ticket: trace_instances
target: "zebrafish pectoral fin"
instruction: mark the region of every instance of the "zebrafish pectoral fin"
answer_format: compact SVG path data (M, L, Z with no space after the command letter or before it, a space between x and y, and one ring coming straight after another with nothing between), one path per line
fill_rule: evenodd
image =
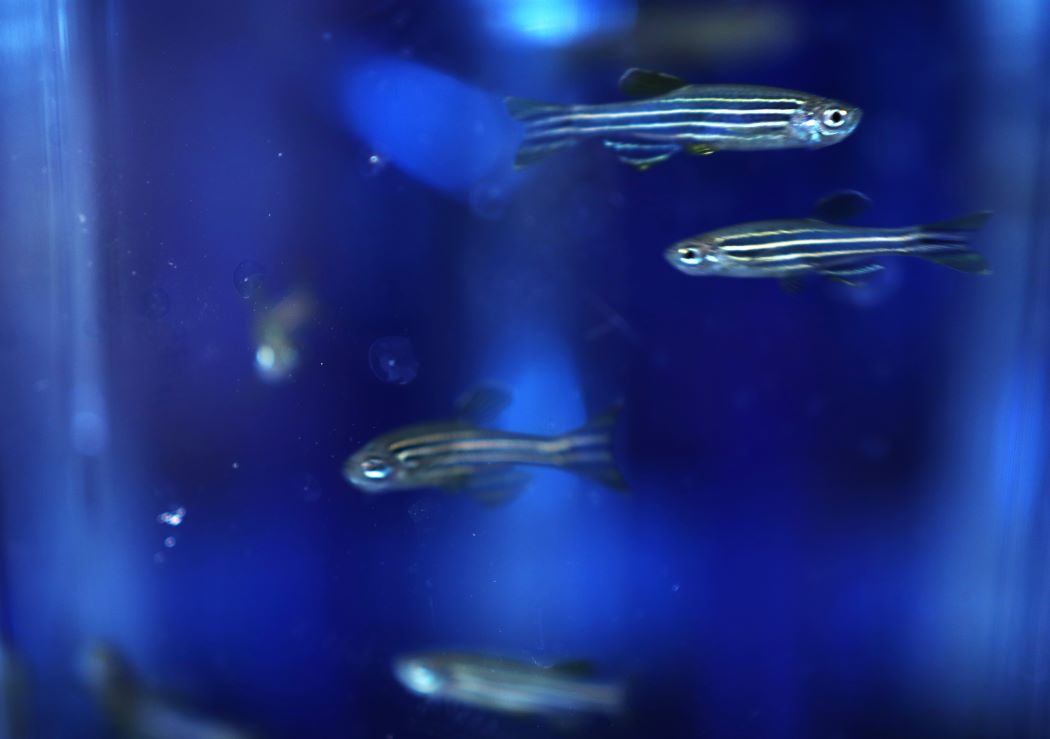
M619 85L621 92L630 97L645 98L663 95L686 86L687 82L673 75L636 68L630 68L620 78Z
M842 267L821 269L819 273L826 278L853 287L862 286L876 274L884 269L882 265L872 262L861 263Z
M643 171L655 164L665 161L678 152L680 147L675 144L653 144L604 140L603 145L616 152L619 159L623 162Z
M814 207L810 217L829 223L843 223L851 220L863 212L870 206L871 202L867 196L857 191L845 190L830 194L819 201Z
M687 145L686 149L691 155L704 156L710 155L718 151L715 147L708 144L698 143Z

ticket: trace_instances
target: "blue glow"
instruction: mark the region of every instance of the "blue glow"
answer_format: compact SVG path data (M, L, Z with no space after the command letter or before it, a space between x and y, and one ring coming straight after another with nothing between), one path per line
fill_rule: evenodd
M529 42L548 45L565 45L597 35L623 32L633 25L637 9L630 0L476 0L491 30L500 35Z
M377 155L424 182L444 191L465 196L475 184L496 172L509 179L513 172L511 164L519 132L497 96L489 95L450 76L415 63L393 58L374 58L354 66L345 77L343 111L349 124Z

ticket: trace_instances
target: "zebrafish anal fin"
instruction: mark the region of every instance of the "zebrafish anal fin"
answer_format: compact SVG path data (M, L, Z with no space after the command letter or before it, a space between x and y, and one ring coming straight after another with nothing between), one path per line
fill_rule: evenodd
M883 270L882 265L875 263L864 263L845 267L822 269L819 274L830 280L854 287L863 285L874 275Z
M619 86L622 93L630 97L643 98L660 96L671 92L687 85L685 81L673 75L636 68L632 68L626 71L620 79Z
M477 475L470 480L468 490L477 500L487 506L495 507L509 502L517 497L528 485L531 481L531 476L527 473L515 470L501 473Z
M716 152L716 148L707 144L695 143L687 146L686 148L689 154L703 156L710 155Z
M845 190L829 194L816 204L811 214L812 218L831 223L842 223L850 221L863 212L870 206L870 199L859 191Z
M644 171L653 165L665 161L680 150L677 144L651 144L605 140L602 143L608 148L616 152L619 159L623 162Z
M492 420L505 410L512 402L512 396L508 390L494 385L482 385L464 393L456 402L456 407L462 417L478 423Z

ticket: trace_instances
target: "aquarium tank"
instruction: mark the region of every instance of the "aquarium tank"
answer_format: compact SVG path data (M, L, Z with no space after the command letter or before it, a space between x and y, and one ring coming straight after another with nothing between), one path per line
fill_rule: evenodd
M1050 737L1050 427L1050 5L1032 0L443 0L0 0L0 683L0 739L474 738Z

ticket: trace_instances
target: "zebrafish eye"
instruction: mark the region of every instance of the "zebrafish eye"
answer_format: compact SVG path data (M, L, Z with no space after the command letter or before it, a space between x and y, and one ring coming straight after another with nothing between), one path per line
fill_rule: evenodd
M381 480L389 477L393 470L391 466L385 459L378 457L369 457L361 462L361 471L366 478L374 480Z
M679 258L682 263L688 265L699 265L703 259L703 255L700 249L695 247L690 246L688 247L682 247L678 249Z
M822 121L824 126L828 128L836 128L840 127L846 122L848 115L848 111L840 108L830 108L823 111Z

